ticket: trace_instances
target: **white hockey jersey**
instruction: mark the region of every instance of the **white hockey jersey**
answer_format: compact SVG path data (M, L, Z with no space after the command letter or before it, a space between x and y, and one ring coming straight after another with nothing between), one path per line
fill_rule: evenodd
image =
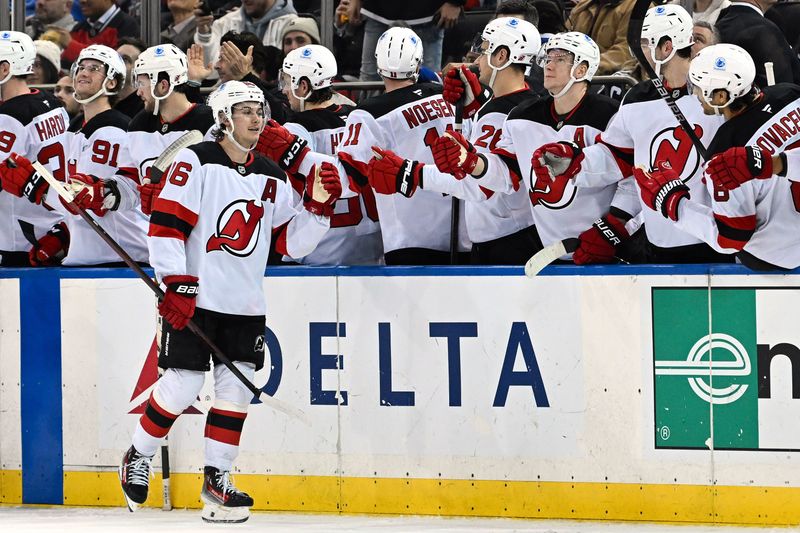
M585 149L580 171L574 180L578 187L598 187L619 181L631 175L633 166L643 166L654 169L656 161L668 161L679 174L682 180L690 189L694 201L710 206L710 197L702 181L702 161L692 143L650 81L644 81L631 88L625 96L617 113L612 119L596 144ZM703 144L707 146L724 120L721 116L705 115L697 98L688 92L686 87L671 90L678 106ZM644 224L648 241L657 247L666 248L696 244L700 242L698 238L683 231L654 211L644 208ZM628 213L635 216L645 206L641 201L637 211Z
M315 266L324 265L375 265L381 263L383 251L374 192L368 187L360 188L357 195L339 199L334 206L334 214L331 218L330 229L312 253L305 257L293 259L302 264ZM309 149L313 152L334 156L341 145L347 141L345 122L347 115L353 110L352 106L334 105L324 109L314 109L294 114L290 122L283 124L287 129L308 142ZM296 197L297 205L301 204L305 181L301 179L293 179L290 175L290 182L297 192Z
M464 216L469 239L476 243L484 243L507 236L534 225L530 203L526 190L519 187L510 187L505 191L499 193L482 186L479 180L468 179L456 180L453 176L440 172L435 165L424 165L423 170L423 189L449 194L466 201L464 208ZM527 88L492 99L485 104L473 118L465 121L462 133L473 145L479 153L489 153L502 142L504 122L509 113L517 106L538 97Z
M13 152L24 156L31 161L39 161L59 180L64 181L66 169L67 132L69 121L66 111L58 100L46 93L33 90L28 94L18 96L0 104L0 161L4 160ZM32 203L26 198L19 198L7 192L0 194L0 252L28 252L35 242L63 218L57 211ZM33 228L33 236L28 229L31 224Z
M89 174L102 179L117 181L122 198L118 210L107 212L103 217L92 215L98 223L135 261L146 263L148 259L146 239L147 229L147 218L137 207L135 198L138 181L136 166L130 155L130 144L126 129L130 119L113 108L100 113L83 125L73 123L70 129L71 133L67 158L68 176L77 173ZM45 199L49 205L56 207L64 214L70 233L70 245L68 253L63 262L65 266L82 266L121 262L120 258L79 215L70 214L59 199L56 191L50 188Z
M591 226L593 222L608 212L617 191L617 183L610 183L594 187L576 187L572 180L559 178L545 190L535 190L536 179L531 162L533 152L544 144L566 140L584 147L594 144L596 137L606 126L620 105L615 100L589 92L579 104L565 117L556 114L552 97L547 97L521 105L511 112L503 127L504 134L488 161L487 170L484 176L476 181L482 185L493 190L506 191L522 182L525 186L519 187L529 195L529 203L533 208L533 219L542 244L546 246L569 237L576 237ZM629 202L619 205L613 204L626 212L630 212Z
M789 269L800 267L800 183L775 176L765 180L754 179L733 190L715 190L711 179L704 180L712 199L710 209L695 204L693 195L690 202L681 201L678 223L686 230L693 233L718 250L729 253L742 250L770 264ZM751 107L721 126L709 147L710 157L733 147L756 145L774 155L800 145L800 86L786 83L765 88L761 99Z
M179 152L165 176L165 185L155 202L150 220L149 235L150 260L159 281L169 275L192 275L198 277L200 286L197 304L198 308L229 314L252 316L264 316L266 309L263 294L263 279L268 257L273 228L278 228L276 250L286 255L303 257L311 252L329 228L329 218L315 215L303 209L297 211L285 173L272 162L252 152L245 164L233 163L218 142L204 142Z
M196 130L205 135L214 125L214 121L211 108L205 105L193 104L186 112L171 122L164 122L162 118L144 110L140 112L133 118L128 127L129 150L132 159L136 166L139 181L149 176L150 167L169 145L190 130Z
M452 127L454 122L454 108L442 98L440 85L421 83L401 88L366 100L349 114L346 124L347 131L343 142L337 151L339 169L357 183L355 188L367 187L366 164L373 158L372 146L395 151L400 157L433 165L431 148L436 138ZM411 199L400 195L375 194L383 242L384 253L407 248L422 248L441 251L449 250L452 200L437 192L418 190ZM314 155L305 158L300 168L300 173L306 173L312 164L331 160L329 156ZM461 216L462 226L459 235L459 251L467 251L471 248Z

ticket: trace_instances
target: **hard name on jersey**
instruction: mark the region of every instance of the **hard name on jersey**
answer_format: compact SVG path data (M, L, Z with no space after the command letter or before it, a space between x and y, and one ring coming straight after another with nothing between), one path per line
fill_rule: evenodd
M45 120L34 123L40 141L44 141L51 138L64 133L67 128L62 114L57 114L46 118Z
M417 102L402 110L402 114L410 130L418 126L439 118L454 117L454 112L452 106L441 97L437 97L433 99Z
M795 142L800 136L800 107L794 107L791 110L773 118L768 122L769 126L758 138L755 142L759 147L773 154L780 152L786 149L787 141Z

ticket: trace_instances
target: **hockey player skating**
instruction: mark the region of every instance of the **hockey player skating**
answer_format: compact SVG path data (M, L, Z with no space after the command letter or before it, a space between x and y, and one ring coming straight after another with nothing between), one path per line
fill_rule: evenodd
M792 84L780 84L759 90L754 84L756 68L750 55L740 47L728 43L705 47L692 61L689 76L696 95L707 115L722 115L726 121L718 130L707 150L711 159L707 167L705 184L711 197L711 207L694 201L693 194L670 167L659 167L654 172L634 171L644 203L685 231L694 235L723 253L734 254L745 265L755 270L797 269L800 262L800 184L786 179L787 157L780 154L800 141L800 87Z
M37 53L30 37L21 32L1 32L0 37L0 137L0 161L13 153L26 160L39 160L54 176L63 181L66 173L65 150L69 120L67 113L55 98L44 92L29 89L25 77L32 72ZM3 165L0 169L2 188L8 191L0 195L0 266L57 265L64 258L69 244L69 232L58 211L44 209L34 204L44 191L40 189L32 196L24 197L24 190L30 176L8 170Z
M309 173L303 210L296 210L287 177L275 164L252 152L266 121L263 92L253 84L233 81L222 84L208 99L216 122L215 141L200 143L178 153L166 177L165 186L154 203L150 221L149 240L152 266L166 294L158 309L165 320L158 366L166 370L158 381L134 433L131 447L124 455L119 472L122 487L131 512L146 501L152 458L179 415L194 402L211 367L208 349L185 327L190 319L218 345L249 380L264 363L265 305L262 284L273 228L278 229L277 249L286 255L302 257L309 254L329 229L329 218L342 187L334 167L326 165ZM213 362L215 401L207 416L205 431L205 466L201 498L204 504L202 516L207 521L241 522L247 519L254 500L234 486L230 475L252 394L226 366Z
M304 142L312 152L334 156L343 143L347 141L345 122L354 106L335 104L336 95L331 86L337 71L336 59L328 49L319 45L309 45L290 51L284 60L280 76L280 83L293 112L284 127ZM369 187L359 189L359 194L337 200L331 220L331 228L313 252L306 257L295 259L300 263L308 265L377 265L382 259L383 251L374 194ZM305 176L298 173L288 176L301 201L305 185Z
M542 49L538 60L544 71L544 84L551 96L524 103L511 112L503 125L503 135L490 154L470 156L471 147L462 144L458 146L446 136L439 142L447 149L448 163L469 172L483 188L500 193L508 193L522 187L529 196L536 230L544 246L568 237L575 237L596 219L608 212L617 189L616 183L598 187L578 189L567 175L553 176L538 164L542 154L535 151L544 144L561 141L581 148L593 144L598 134L603 131L618 108L617 102L607 97L590 92L589 84L599 65L600 56L599 47L586 35L576 31L553 35ZM620 214L630 211L630 196L621 195L619 208ZM587 249L579 249L575 261L579 263L585 262L581 256ZM529 255L521 257L523 264Z
M436 139L454 124L454 109L442 97L440 85L417 82L423 52L421 40L411 29L395 27L388 30L379 38L375 52L379 72L384 82L386 93L363 101L348 117L343 141L337 152L337 158L311 151L301 139L276 124L265 129L260 146L266 154L292 173L306 174L311 166L323 161L336 163L341 173L346 173L355 189L368 186L367 165L373 156L372 146L391 150L405 158L426 163L433 163L432 147ZM386 264L397 265L449 264L451 200L438 192L418 191L412 198L401 195L381 195L376 197ZM459 249L467 249L465 232L458 234L465 237Z
M521 264L540 247L533 225L533 219L526 191L519 187L510 186L500 194L482 187L475 180L463 180L465 174L458 166L458 155L449 150L447 144L459 142L476 153L489 153L502 141L504 121L510 111L518 105L536 98L525 82L525 69L533 62L541 45L539 33L533 25L523 20L511 17L490 21L482 32L481 55L475 60L477 74L465 66L452 69L445 75L443 95L452 105L463 105L464 117L463 133L450 132L435 140L433 150L436 166L406 159L392 151L379 149L379 155L369 163L369 180L377 193L414 195L420 190L449 194L465 201L464 215L469 239L473 242L471 261L476 264Z
M633 166L654 167L657 161L667 161L691 191L695 200L710 206L710 198L702 181L702 159L650 80L636 85L626 94L618 111L594 145L583 148L564 143L553 143L542 146L538 166L556 176L566 176L573 179L576 187L602 187L631 177ZM706 115L697 99L690 94L686 81L689 69L693 26L691 16L680 6L669 4L648 9L643 24L642 47L649 61L704 145L708 145L722 122L721 117ZM640 249L630 257L636 262L675 263L718 262L730 261L730 257L715 251L696 237L676 227L649 209L643 211L644 228L637 236L641 240L628 246ZM624 227L625 221L645 207L639 202L629 201L635 212L612 212L596 220L589 229L580 235L580 245L573 258L583 258L582 262L610 262L617 254L617 248L631 237ZM616 194L626 191L636 198L635 187L625 188L624 182Z
M70 186L76 194L75 202L95 215L99 224L138 262L147 262L148 255L146 242L147 220L138 208L138 174L131 158L126 131L130 118L111 108L125 80L125 66L117 51L102 45L91 45L82 50L72 68L75 98L83 107L84 122L70 124L68 147L66 154L66 175ZM62 264L70 266L119 264L118 257L89 226L85 221L60 201L57 194L32 168L28 159L14 156L0 172L4 180L22 184L9 189L12 193L25 196L32 202L58 208L65 214L65 221L69 230L70 246Z

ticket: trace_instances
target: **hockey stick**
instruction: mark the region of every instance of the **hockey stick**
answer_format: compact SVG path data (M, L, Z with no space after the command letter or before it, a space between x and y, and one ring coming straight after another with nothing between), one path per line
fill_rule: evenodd
M773 62L766 62L764 63L767 85L772 87L776 82L774 72L774 66Z
M161 456L162 464L161 468L162 472L162 490L163 498L162 511L172 511L172 506L170 492L170 473L169 452L168 435L164 437L163 443L161 446Z
M168 146L164 151L154 162L150 170L150 183L156 184L161 181L163 174L171 164L178 152L184 148L201 142L203 138L203 134L196 130L191 130L184 134Z
M524 270L526 276L532 278L538 275L543 269L554 261L567 254L575 252L580 242L578 238L566 238L544 248L532 256L525 265ZM631 235L641 227L643 220L643 215L640 213L626 222L625 227L626 231Z
M672 96L645 57L641 42L641 38L644 19L648 10L651 0L636 0L632 10L627 35L627 39L629 47L640 64L650 78L650 80L663 100L664 99L673 114L703 160L707 160L708 156L706 148L702 143L685 117Z
M450 265L458 265L458 251L459 237L458 232L459 228L460 208L460 200L453 195L451 203L451 225L450 248ZM455 131L461 133L463 125L463 102L460 101L455 104L455 114L454 127Z
M71 204L81 217L100 237L145 283L160 301L164 296L164 292L143 270L115 240L80 206L73 202L74 196L63 184L55 179L46 168L35 160L32 165L36 171L40 174L65 202ZM215 357L225 365L247 388L253 395L266 405L310 425L310 422L303 411L274 398L259 389L248 379L241 372L221 350L193 321L189 320L187 327L194 334L211 350Z

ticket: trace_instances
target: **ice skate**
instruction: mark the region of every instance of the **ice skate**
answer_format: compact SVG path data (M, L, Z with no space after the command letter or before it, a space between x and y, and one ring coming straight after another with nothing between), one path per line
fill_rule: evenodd
M247 494L238 490L233 484L228 471L221 471L214 467L206 466L204 470L205 476L201 497L204 504L202 515L203 520L207 522L238 523L246 521L249 517L249 509L253 504L253 499Z
M147 498L149 485L149 480L152 475L151 458L138 453L132 445L123 457L122 462L119 468L119 476L122 489L126 499L129 510L132 512L136 511L140 505L144 504Z

